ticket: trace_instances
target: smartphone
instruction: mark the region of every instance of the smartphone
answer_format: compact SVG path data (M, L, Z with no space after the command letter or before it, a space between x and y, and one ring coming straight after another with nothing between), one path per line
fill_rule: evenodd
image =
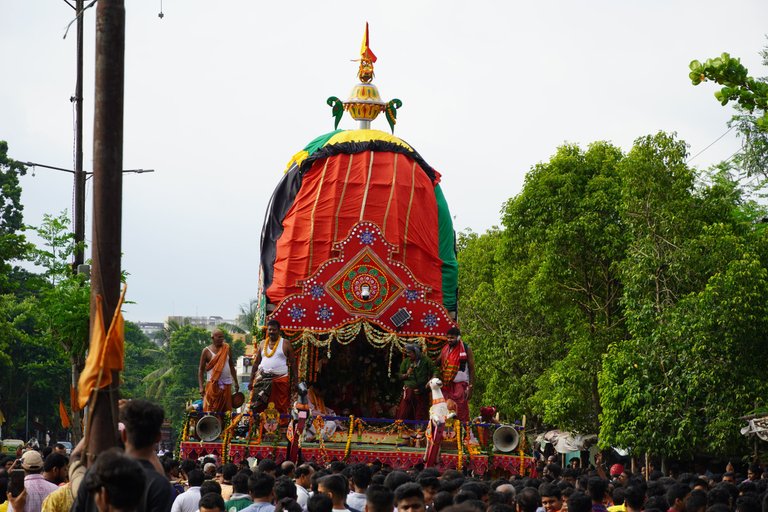
M14 469L10 471L10 477L8 487L8 492L10 492L13 497L17 497L24 489L24 485L25 471L22 469Z

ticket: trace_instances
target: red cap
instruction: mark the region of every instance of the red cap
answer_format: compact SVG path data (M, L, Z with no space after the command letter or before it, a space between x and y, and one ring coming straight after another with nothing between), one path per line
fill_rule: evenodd
M621 464L615 464L610 467L610 471L609 471L611 476L617 476L623 473L624 471L624 466Z

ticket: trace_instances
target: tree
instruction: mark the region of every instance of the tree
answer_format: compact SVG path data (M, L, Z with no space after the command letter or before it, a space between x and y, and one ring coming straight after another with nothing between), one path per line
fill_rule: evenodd
M492 230L483 236L465 235L460 246L461 290L470 290L461 302L463 324L475 348L481 380L486 380L486 393L503 398L506 411L519 415L535 413L547 423L585 431L596 431L600 404L597 388L600 356L609 343L624 336L620 304L621 292L617 264L623 257L626 241L618 221L618 206L621 190L616 168L622 157L621 151L607 143L594 143L585 151L574 145L562 146L548 162L537 165L527 176L523 191L508 201L503 210L504 231Z
M70 387L75 388L85 363L86 351L89 345L90 286L86 275L72 274L70 259L74 254L76 246L74 234L69 231L69 220L66 210L57 216L46 214L40 226L32 228L42 240L42 245L31 249L31 259L42 267L45 281L38 293L41 309L41 321L50 340L61 346L70 366ZM79 439L81 434L79 421L74 421L73 432L75 439Z
M768 177L768 78L752 78L738 58L733 58L724 52L720 57L708 59L703 63L697 60L691 61L689 75L694 86L709 80L724 86L714 93L716 98L723 106L732 101L736 103L737 114L729 121L729 126L736 128L743 141L743 149L733 157L738 167L744 171L747 176L759 176ZM768 66L768 46L762 50L763 65Z
M21 189L18 177L27 173L24 165L7 156L8 144L0 139L0 294L18 291L21 286L22 279L27 273L14 264L17 261L24 259L30 246L23 235L23 207L21 203Z
M623 183L622 218L631 240L620 271L624 289L623 302L629 337L610 344L598 382L602 407L600 444L629 447L639 453L649 452L665 456L690 455L702 451L721 455L745 443L736 428L739 416L747 413L766 392L759 371L767 362L759 344L765 343L766 257L764 228L755 222L762 214L754 204L746 204L736 182L722 169L716 170L707 183L697 184L697 173L686 166L687 146L671 135L661 133L638 139L620 167Z
M50 341L41 322L39 302L33 297L20 299L11 294L0 295L0 395L3 405L3 412L8 422L7 429L23 437L29 419L30 436L39 429L57 431L59 399L66 395L61 390L68 390L68 375L66 361L60 346Z
M122 375L123 381L121 388L121 395L128 398L147 396L146 383L144 379L152 372L167 365L167 360L163 359L162 354L155 343L139 329L138 325L129 321L125 321L125 360L124 371Z

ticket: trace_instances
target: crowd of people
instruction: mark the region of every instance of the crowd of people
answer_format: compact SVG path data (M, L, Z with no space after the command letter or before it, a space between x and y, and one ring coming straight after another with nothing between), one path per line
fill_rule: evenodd
M494 480L460 471L418 467L400 471L377 462L350 464L334 461L324 466L311 463L297 465L289 461L279 464L269 459L223 464L214 458L178 461L169 456L157 457L156 448L164 415L162 409L146 400L127 401L120 409L122 447L102 452L87 469L80 463L83 444L79 444L68 459L62 445L39 451L31 447L19 457L6 458L0 467L0 495L7 499L0 510L34 512L136 511L165 512L553 512L768 512L768 476L759 465L750 466L744 478L732 471L702 475L685 472L673 478L656 471L632 473L619 464L606 468L601 464L584 469L542 463L536 477L513 475ZM19 493L10 492L10 473L16 468L24 470L24 489Z

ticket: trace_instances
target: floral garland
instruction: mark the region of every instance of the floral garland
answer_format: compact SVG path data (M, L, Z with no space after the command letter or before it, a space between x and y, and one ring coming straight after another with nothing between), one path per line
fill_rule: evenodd
M346 444L343 459L346 462L350 454L351 448L351 442L354 429L356 423L354 415L349 415L349 427Z
M360 333L364 333L366 338L370 344L377 348L384 348L389 346L390 350L388 374L391 373L391 358L394 350L404 351L406 345L410 343L417 343L422 349L425 354L428 349L435 351L443 344L443 338L428 339L422 336L416 337L406 337L379 329L364 319L358 319L343 326L325 333L316 333L306 329L299 331L292 335L289 332L286 336L300 353L299 358L299 374L303 379L307 379L311 370L316 370L316 361L311 365L310 360L310 347L315 347L315 358L318 349L325 348L327 358L331 359L331 345L335 341L341 345L347 345L353 342Z
M222 464L229 462L229 452L230 444L232 436L233 429L224 428L224 434L222 438L221 457ZM226 412L222 418L222 422L224 427L228 427L231 419L231 412Z
M312 424L315 430L315 435L318 440L319 444L319 450L321 454L321 463L325 464L327 460L327 451L326 451L324 439L322 434L322 430L325 424L323 417L318 415L314 419Z
M458 456L457 461L457 470L461 471L463 467L463 457L462 434L462 425L459 419L457 417L454 421L454 429L456 433L457 447Z

